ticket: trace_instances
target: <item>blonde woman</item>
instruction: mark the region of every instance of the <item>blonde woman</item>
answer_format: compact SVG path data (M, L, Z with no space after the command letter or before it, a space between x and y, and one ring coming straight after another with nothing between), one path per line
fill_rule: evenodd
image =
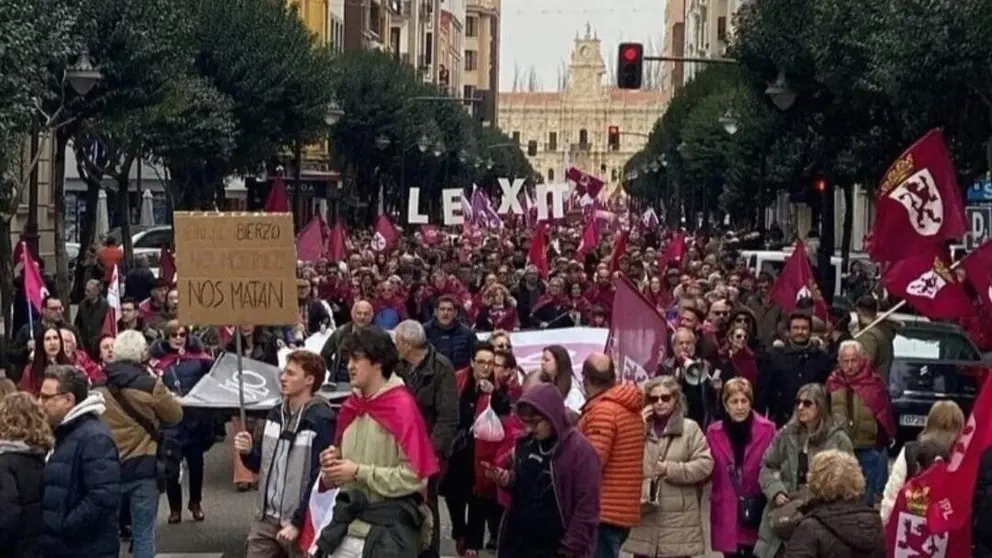
M853 454L853 446L844 429L833 422L826 393L820 384L811 383L803 386L797 392L792 417L776 435L764 457L759 478L762 490L768 500L759 529L758 540L753 553L757 558L776 558L784 548L783 541L777 537L771 527L770 516L772 509L785 505L801 489L807 487L810 468L815 456L822 451L836 449Z
M0 399L0 548L5 556L17 558L31 558L38 555L38 539L42 530L42 502L44 479L45 456L53 446L53 436L44 414L32 396L26 393L11 393Z
M863 502L866 482L857 459L849 452L837 450L825 450L816 455L811 464L809 478L810 502L805 509L803 518L785 546L784 558L880 558L885 556L886 547L885 533L880 519L874 509Z
M643 462L642 516L640 524L632 529L623 549L639 558L666 558L687 557L702 554L706 551L701 504L703 486L713 472L714 463L703 431L695 421L685 418L686 406L680 383L673 376L659 376L647 382L644 387L647 405L641 413L645 423L646 439Z
M907 443L902 449L893 464L883 495L880 512L883 523L887 523L896 499L905 482L918 472L916 457L922 444L929 441L941 450L938 452L946 456L963 428L965 423L965 414L955 402L948 400L934 402L929 412L923 430L918 436L917 440Z

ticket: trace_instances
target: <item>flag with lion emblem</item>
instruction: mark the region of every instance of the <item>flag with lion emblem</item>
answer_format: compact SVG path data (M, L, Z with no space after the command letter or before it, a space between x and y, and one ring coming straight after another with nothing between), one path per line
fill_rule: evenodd
M889 266L883 274L881 280L883 285L893 296L903 299L921 314L930 319L945 319L960 318L974 312L974 306L963 285L951 267L939 256L921 256L904 259Z
M876 218L869 249L873 259L880 262L896 261L912 256L935 256L944 242L962 237L968 229L961 192L958 186L955 168L947 149L942 131L933 128L902 154L886 172L878 188L878 197L876 201Z
M815 314L822 319L827 319L829 310L816 282L805 243L800 240L795 243L794 251L785 262L782 270L771 289L769 295L770 299L780 306L787 314L795 311L801 299L812 299Z

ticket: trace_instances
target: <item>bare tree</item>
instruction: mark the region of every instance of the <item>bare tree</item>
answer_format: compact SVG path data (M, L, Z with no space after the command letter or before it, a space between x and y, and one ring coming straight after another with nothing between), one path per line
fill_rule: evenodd
M527 92L534 92L540 90L540 81L536 71L536 67L532 64L529 68L528 73L526 87Z
M515 60L514 64L513 75L512 91L516 92L520 91L520 69L519 65Z
M559 71L560 79L559 90L563 91L569 88L570 82L570 67L568 62L562 57L559 64Z

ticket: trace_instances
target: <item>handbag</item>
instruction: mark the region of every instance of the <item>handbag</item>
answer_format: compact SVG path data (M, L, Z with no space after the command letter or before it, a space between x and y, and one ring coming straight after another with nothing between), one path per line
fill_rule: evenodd
M728 464L728 471L737 499L737 518L739 526L751 530L757 530L760 526L763 513L767 503L766 497L761 493L750 496L744 496L741 494L740 479L743 471Z
M648 483L648 492L646 500L642 498L641 507L641 516L644 517L654 513L658 508L658 493L661 487L661 479L653 475L644 481ZM671 445L671 440L668 439L664 448L656 461L665 461L666 457Z
M788 495L789 501L784 505L772 508L769 515L769 524L775 536L784 541L789 539L804 516L804 507L808 504L811 499L811 495L808 489L804 487Z
M157 445L156 462L156 482L160 492L164 491L166 479L177 478L180 472L182 457L182 445L178 440L163 436L154 423L136 410L126 396L122 394L118 388L108 386L108 390L127 415L143 429Z

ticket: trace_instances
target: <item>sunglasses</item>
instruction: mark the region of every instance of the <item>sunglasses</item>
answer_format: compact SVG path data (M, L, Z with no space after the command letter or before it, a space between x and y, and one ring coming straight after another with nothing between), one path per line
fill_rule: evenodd
M737 334L733 336L734 341L735 340L742 341L745 339L745 335L741 334Z
M184 332L175 332L171 334L170 333L170 338L179 339L185 339L188 333Z
M668 403L672 401L674 395L668 394L665 394L657 396L648 396L647 400L649 404L654 404L658 402Z
M498 350L505 350L509 349L509 344L502 343L500 344L496 344L495 343L494 348Z
M802 408L811 408L816 404L812 400L806 399L796 399L795 405Z

